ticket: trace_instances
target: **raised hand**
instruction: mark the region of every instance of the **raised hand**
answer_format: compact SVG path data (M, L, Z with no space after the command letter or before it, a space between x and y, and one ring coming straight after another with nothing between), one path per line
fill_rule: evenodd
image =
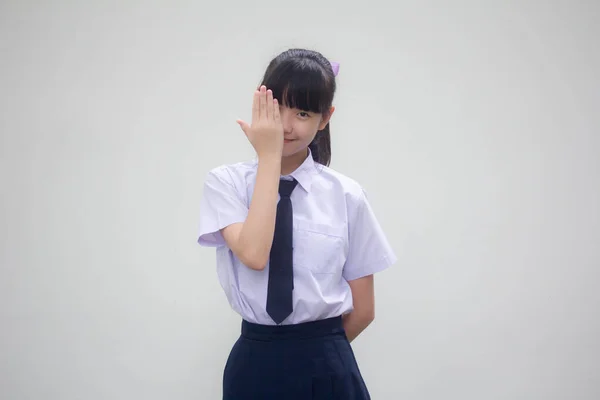
M237 122L243 130L259 157L270 156L281 156L283 148L283 127L280 119L279 106L277 99L273 98L272 91L264 86L254 92L252 115L252 124L250 125L244 121L238 119Z

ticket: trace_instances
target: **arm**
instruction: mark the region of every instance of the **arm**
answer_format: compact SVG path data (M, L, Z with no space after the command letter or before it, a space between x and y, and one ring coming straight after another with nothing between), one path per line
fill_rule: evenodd
M253 105L252 126L241 120L236 120L257 152L258 160L257 173L253 197L245 221L230 225L221 229L221 233L228 246L243 264L254 270L263 270L268 262L274 234L276 212L283 145L283 128L280 117L278 101L273 98L273 93L263 85L254 94Z
M236 223L221 229L223 237L229 247L244 265L255 270L263 270L268 260L273 240L281 165L281 158L276 155L272 157L259 158L255 187L247 218L243 223Z
M344 315L343 320L343 324L349 341L351 342L370 325L374 318L375 313L374 296L374 275L369 275L348 282L350 286L352 293L354 308L351 313Z
M349 341L353 340L373 322L375 313L374 298L374 275L386 269L396 261L396 257L367 199L365 191L361 190L350 198L349 207L349 250L343 272L343 278L349 283L353 298L354 310L343 318L345 328Z

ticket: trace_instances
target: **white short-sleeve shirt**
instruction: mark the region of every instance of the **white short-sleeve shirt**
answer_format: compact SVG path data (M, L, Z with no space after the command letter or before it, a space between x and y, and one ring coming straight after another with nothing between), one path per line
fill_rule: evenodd
M314 162L310 154L298 169L282 179L294 178L299 182L291 196L293 211L293 248L294 274L293 313L281 324L294 324L328 318L348 313L353 310L352 293L347 282L362 277L382 271L396 262L396 256L381 228L368 201L364 190L357 182L330 168ZM257 174L257 160L218 166L210 171L205 180L200 209L199 233L197 240L200 245L216 248L216 259L219 281L232 308L244 319L250 322L269 325L275 324L266 311L266 306L269 265L262 271L253 270L243 265L228 247L219 230L236 222L244 222L247 216Z

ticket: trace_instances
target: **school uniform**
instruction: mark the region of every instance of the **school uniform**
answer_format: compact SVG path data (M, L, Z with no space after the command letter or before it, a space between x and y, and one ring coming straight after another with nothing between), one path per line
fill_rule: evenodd
M227 246L219 230L233 223L244 222L248 214L257 172L257 160L219 166L210 171L205 180L201 206L198 241L199 245L215 247L218 277L230 305L242 318L241 335L233 347L225 367L223 379L223 399L300 400L324 399L362 400L370 398L342 325L341 316L353 310L352 295L348 281L379 272L391 266L396 260L396 256L379 224L363 189L357 182L330 168L314 162L310 153L300 167L289 175L281 177L275 234L270 261L262 272L244 266Z

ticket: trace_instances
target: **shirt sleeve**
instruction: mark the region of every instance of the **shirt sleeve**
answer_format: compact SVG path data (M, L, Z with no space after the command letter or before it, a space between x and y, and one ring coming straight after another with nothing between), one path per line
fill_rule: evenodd
M209 172L205 180L203 192L200 204L199 228L197 241L201 246L216 247L227 245L219 230L235 223L244 222L248 214L248 206L230 179L230 175L225 171L215 169Z
M353 280L376 273L388 268L396 262L397 258L384 233L367 198L365 191L361 190L360 194L349 216L348 250L348 254L343 271L343 277L348 281Z

